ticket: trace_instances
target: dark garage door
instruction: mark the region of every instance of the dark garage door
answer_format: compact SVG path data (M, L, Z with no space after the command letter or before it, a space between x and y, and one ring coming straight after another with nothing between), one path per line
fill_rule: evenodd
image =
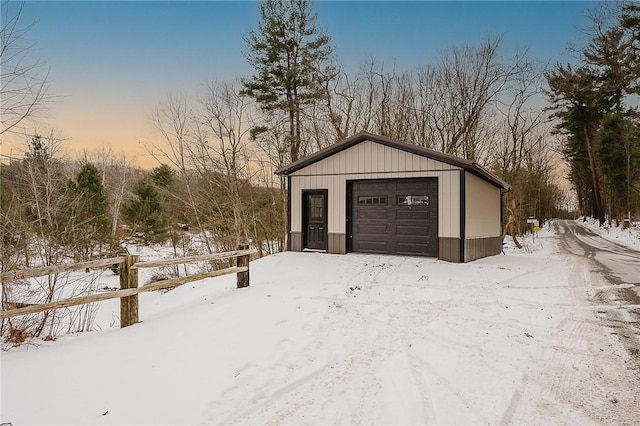
M351 250L355 252L438 256L437 213L437 199L438 189L437 178L365 180L351 182Z

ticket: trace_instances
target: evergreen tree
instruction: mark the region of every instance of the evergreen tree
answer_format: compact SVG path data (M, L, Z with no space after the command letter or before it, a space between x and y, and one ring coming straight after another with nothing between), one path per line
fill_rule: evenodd
M603 178L606 189L606 201L609 218L625 216L631 209L631 186L635 180L635 173L631 165L636 162L640 152L637 142L632 136L633 120L637 115L637 111L628 107L627 95L634 92L634 83L639 77L636 50L634 46L634 35L631 28L625 28L625 12L627 25L634 26L633 21L628 13L634 9L623 9L623 15L619 25L603 30L599 29L589 44L583 51L586 62L595 74L598 87L598 96L603 107L604 115L597 133L597 157L602 166Z
M611 113L606 116L598 133L598 154L601 159L605 183L609 194L608 207L610 217L614 217L625 214L628 209L626 197L627 179L627 145L629 138L628 123L623 114L619 113Z
M139 232L143 234L145 244L154 243L162 243L168 238L168 222L165 211L162 206L160 196L156 187L144 178L136 183L133 189L134 198L128 200L123 204L122 211L125 219L132 227L134 232Z
M601 175L594 151L595 136L603 114L601 100L598 95L596 78L592 72L585 67L574 69L568 64L566 68L558 64L555 68L547 74L547 81L550 88L547 94L555 111L554 116L560 120L555 130L568 136L563 151L571 166L570 179L574 185L579 197L583 213L588 213L604 222L604 213L600 185Z
M73 200L73 208L70 213L74 216L70 219L75 225L73 229L74 237L71 243L85 260L91 259L94 246L99 246L110 238L110 226L108 212L108 200L107 193L98 170L92 163L86 163L77 173L74 181L68 181L67 191Z
M159 187L165 188L169 186L173 182L174 176L174 172L171 167L163 163L162 165L155 167L151 172L150 176L155 185Z
M94 164L86 163L76 175L75 192L80 196L82 217L96 228L96 230L102 233L109 233L108 204L107 193L102 181L101 175Z
M612 28L596 35L583 51L584 58L594 75L600 100L604 108L611 111L622 112L624 104L624 99L629 90L633 77L630 69L631 61L631 44L621 28Z
M628 36L630 43L630 53L628 66L634 79L631 88L632 92L640 95L640 84L637 83L640 79L640 5L633 3L629 3L623 6L620 22L621 26Z
M627 128L631 127L630 132L627 132L628 138L625 144L627 148L627 212L628 216L633 211L635 205L636 213L640 208L640 140L637 107L629 116L633 122ZM640 6L636 3L627 3L623 8L620 23L630 40L629 70L633 79L630 86L630 92L640 96Z
M640 47L640 7L632 4L623 7L620 19L615 26L607 26L603 18L594 13L592 18L594 32L588 45L582 50L584 65L575 70L558 66L546 76L550 89L550 99L560 121L556 129L567 134L564 152L571 167L570 178L576 187L580 201L590 199L590 208L583 204L582 210L599 218L602 224L606 212L610 219L627 215L634 210L634 197L640 181L637 170L640 159L640 145L637 137L638 109L629 106L629 94L639 93L640 66L638 62Z
M40 134L34 134L31 138L27 144L28 150L25 154L26 157L35 159L46 160L49 156L46 145L42 138Z
M257 30L251 30L244 38L248 48L245 57L256 72L251 78L242 81L244 88L243 92L256 100L264 111L268 113L281 112L286 114L289 125L288 142L290 161L297 161L302 154L302 125L301 118L304 106L321 99L323 95L322 82L332 72L329 63L332 50L329 37L321 32L316 23L316 15L312 10L311 2L307 0L266 0L260 4L260 20Z

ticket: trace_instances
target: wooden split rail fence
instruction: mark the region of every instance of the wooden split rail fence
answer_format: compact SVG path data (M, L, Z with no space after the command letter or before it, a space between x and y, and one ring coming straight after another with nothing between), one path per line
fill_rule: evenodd
M234 251L192 256L170 259L151 261L139 261L139 255L124 255L111 258L65 265L59 265L6 272L0 274L0 282L7 282L59 273L91 268L96 269L100 268L104 269L119 264L120 289L106 293L78 297L42 304L29 305L0 311L0 319L86 304L117 298L121 298L121 327L125 327L139 322L139 312L138 293L176 287L186 283L212 277L235 273L237 274L237 288L249 287L249 256L256 252L246 246L240 246L238 250ZM139 287L138 282L138 269L177 265L202 261L224 260L236 257L236 266L214 271L158 281Z

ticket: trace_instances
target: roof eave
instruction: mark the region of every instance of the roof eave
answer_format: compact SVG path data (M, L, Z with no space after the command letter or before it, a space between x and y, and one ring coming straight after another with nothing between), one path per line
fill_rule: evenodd
M492 183L496 186L505 191L502 192L508 192L511 190L511 186L496 176L492 173L488 171L478 164L474 162L470 171L470 172L475 174L479 177L483 178L484 180Z
M448 154L432 150L416 145L412 145L400 142L390 138L370 133L365 131L362 131L349 138L345 139L306 157L292 163L275 171L275 175L289 175L305 167L364 141L371 141L401 150L456 166L468 171L504 190L504 192L508 192L511 188L508 184L480 166L477 163Z

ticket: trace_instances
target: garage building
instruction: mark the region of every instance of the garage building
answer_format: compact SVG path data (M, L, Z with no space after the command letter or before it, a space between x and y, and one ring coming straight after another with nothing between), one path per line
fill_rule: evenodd
M340 254L351 252L429 256L452 262L465 262L501 253L502 237L502 194L509 190L510 186L474 162L432 150L366 132L362 132L278 170L276 174L286 176L288 181L288 251L316 250Z

